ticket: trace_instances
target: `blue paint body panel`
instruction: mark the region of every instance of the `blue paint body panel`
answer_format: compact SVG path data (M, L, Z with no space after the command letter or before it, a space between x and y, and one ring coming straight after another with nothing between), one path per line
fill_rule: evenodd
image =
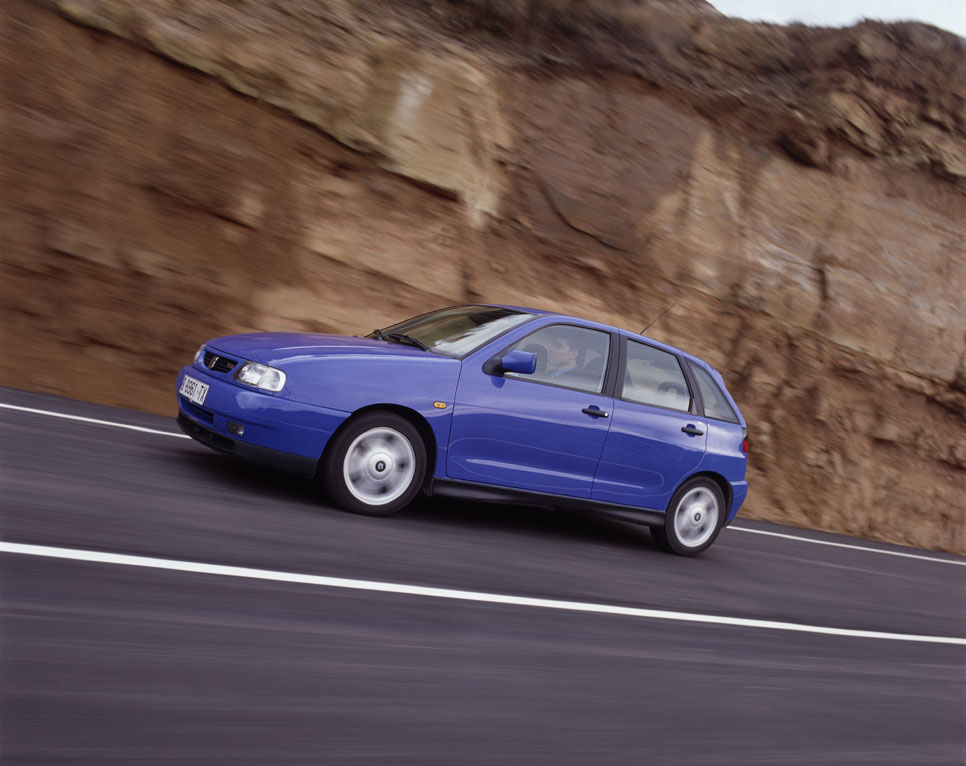
M198 366L190 366L182 369L178 377L178 388L185 374L210 386L203 405L199 407L178 396L180 411L192 420L222 436L233 439L238 438L229 433L227 426L229 420L242 424L245 430L243 441L261 447L304 457L319 458L326 442L350 413L323 406L292 402L283 397L245 387L232 381L228 375L220 375Z
M605 411L610 403L607 397L514 379L488 375L476 366L467 365L460 382L453 420L446 474L451 478L583 498L590 498L595 473L609 426L609 419L589 417L581 412L583 407L597 406Z
M602 501L652 509L665 509L678 485L696 470L705 458L706 435L687 435L680 430L689 424L706 430L708 420L690 414L624 401L616 400L613 406L611 430L595 477L593 499Z
M207 351L235 363L231 371L220 372L204 367L203 359L183 369L177 379L178 388L185 373L210 387L201 408L179 395L180 412L217 435L285 453L319 460L329 439L352 414L371 407L395 408L426 422L436 439L432 476L520 490L527 490L663 512L677 488L695 474L712 474L728 482L733 497L727 521L732 521L748 492L745 476L747 457L742 450L745 422L719 374L702 361L675 348L615 328L576 318L528 310L534 317L460 359L381 339L301 333L256 333L215 338L205 344ZM612 340L602 392L590 393L527 379L525 375L506 377L483 366L517 342L549 324L569 324L605 331ZM631 337L701 366L710 373L734 408L739 423L724 422L700 415L621 400L623 344ZM247 360L280 369L287 376L283 389L275 394L236 381L234 375ZM243 437L228 432L228 420L244 425ZM690 425L701 435L681 432Z
M738 509L747 496L748 488L745 478L747 458L742 449L742 426L718 420L708 419L707 444L705 458L698 470L705 472L713 472L725 478L731 486L734 495L732 505L726 523L730 523L734 519Z
M400 346L391 346L385 351L386 344L382 343L383 351L361 351L354 348L347 352L310 357L300 356L278 364L288 374L287 396L292 400L305 403L318 402L347 413L381 405L401 407L415 412L427 422L433 431L437 449L435 475L442 475L446 459L455 393L462 366L458 360ZM445 409L435 406L436 401L445 404Z

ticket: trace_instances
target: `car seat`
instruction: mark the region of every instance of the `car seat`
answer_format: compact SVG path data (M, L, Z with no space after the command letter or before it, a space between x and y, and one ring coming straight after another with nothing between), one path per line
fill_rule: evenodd
M657 389L659 393L673 394L677 396L686 396L686 392L682 385L672 382L664 382L659 385Z
M604 367L604 359L601 357L597 357L592 360L580 371L579 375L580 379L592 385L599 386L601 381L601 377Z
M687 390L684 386L675 382L667 381L660 384L657 389L657 392L669 406L682 409L686 408L690 400Z

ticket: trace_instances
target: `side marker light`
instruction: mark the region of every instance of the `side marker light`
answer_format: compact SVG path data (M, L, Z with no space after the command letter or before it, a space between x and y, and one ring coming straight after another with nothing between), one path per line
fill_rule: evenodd
M434 407L438 409L444 409L447 407L446 403L438 401L435 401L433 404Z

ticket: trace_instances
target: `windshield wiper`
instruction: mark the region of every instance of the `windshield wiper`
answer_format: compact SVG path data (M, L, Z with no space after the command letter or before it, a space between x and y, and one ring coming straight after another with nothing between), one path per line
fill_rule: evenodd
M385 340L382 332L379 328L375 328L367 337L373 337L379 340Z
M384 337L406 344L412 345L426 351L430 351L430 347L425 344L421 341L411 336L400 333L390 333Z

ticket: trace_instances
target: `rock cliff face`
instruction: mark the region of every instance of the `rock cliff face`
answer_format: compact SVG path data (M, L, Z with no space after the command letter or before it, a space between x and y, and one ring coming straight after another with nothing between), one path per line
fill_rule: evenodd
M499 15L483 3L259 2L216 3L209 0L18 0L4 5L1 158L4 384L173 414L173 374L206 336L256 329L360 332L438 306L477 300L544 306L637 328L675 304L649 334L702 355L722 371L752 427L749 516L946 550L966 551L966 52L962 39L925 26L864 24L848 30L784 28L727 20L700 3L635 5L520 3Z

